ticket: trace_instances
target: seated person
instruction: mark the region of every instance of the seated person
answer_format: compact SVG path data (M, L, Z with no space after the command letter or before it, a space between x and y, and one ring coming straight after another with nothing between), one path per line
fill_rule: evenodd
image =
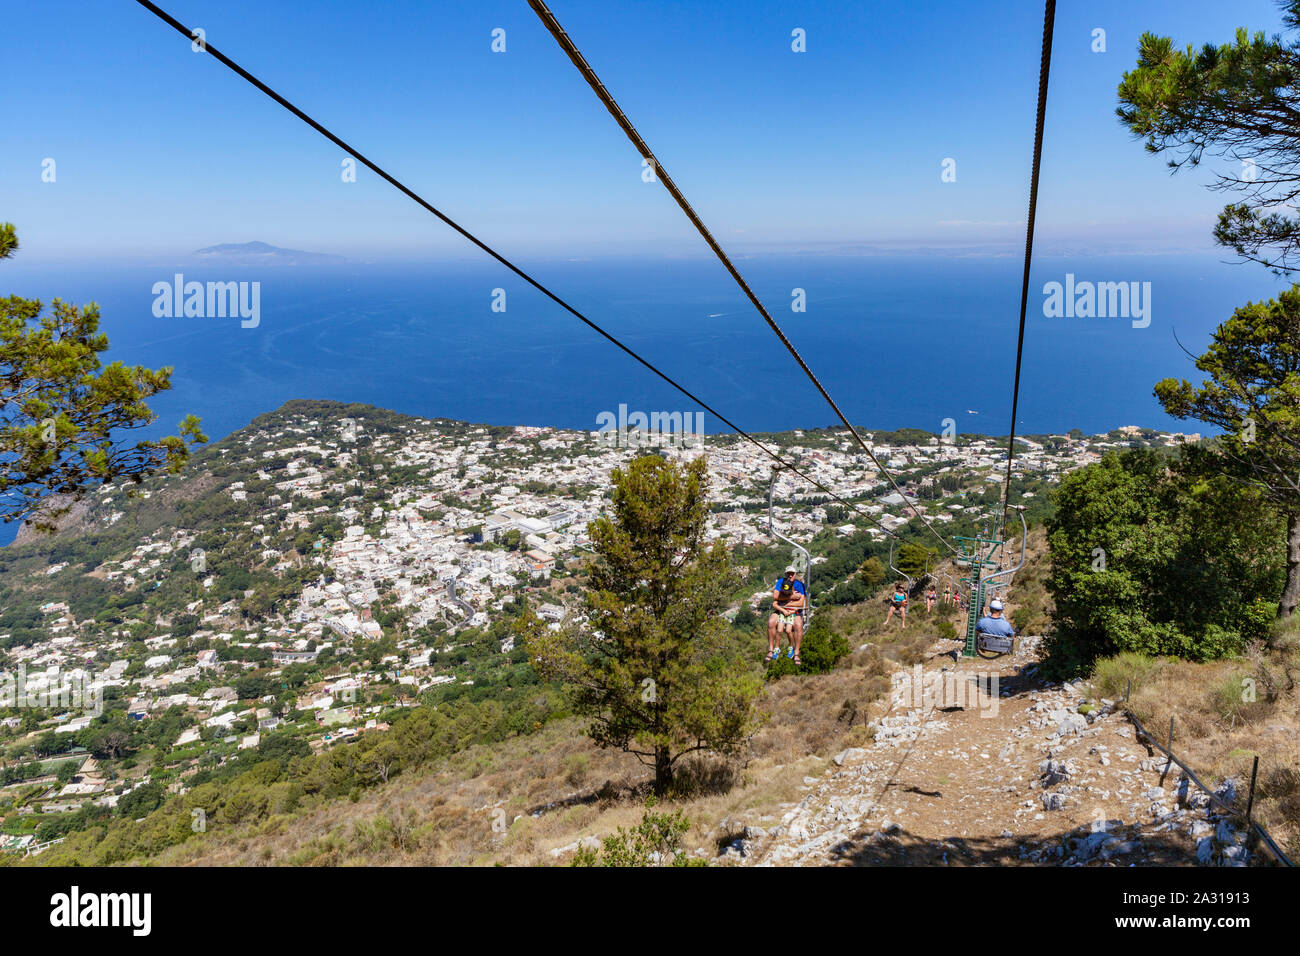
M887 625L897 611L899 615L904 629L906 625L906 619L908 596L905 583L900 581L896 585L892 594L888 600L889 610L885 624Z
M775 582L773 594L773 610L768 623L769 653L766 659L771 662L780 654L781 630L789 632L791 636L789 655L796 664L801 663L799 654L803 625L802 614L806 604L806 587L799 579L797 569L792 566L787 568L782 578Z
M1012 625L1003 616L1004 605L1000 600L995 598L990 602L988 615L981 617L976 624L976 630L978 634L987 634L993 636L1010 638L1015 636L1015 631Z

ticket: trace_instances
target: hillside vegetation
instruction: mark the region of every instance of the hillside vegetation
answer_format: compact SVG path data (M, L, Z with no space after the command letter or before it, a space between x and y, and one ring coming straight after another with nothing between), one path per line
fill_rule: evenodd
M560 717L536 731L493 740L466 739L466 746L447 756L432 756L385 783L354 787L345 794L318 792L290 805L270 797L297 789L287 775L260 765L234 785L251 807L243 818L220 814L207 833L170 847L104 862L221 865L551 865L574 861L578 850L641 822L654 776L630 755L594 746L576 717ZM883 605L874 601L826 610L827 629L853 648L830 673L783 677L767 682L758 703L763 721L742 757L731 761L703 758L688 762L659 810L681 812L690 824L681 845L695 859L714 860L748 832L772 828L808 791L809 783L837 770L831 758L851 748L870 747L887 709L893 671L946 661L943 623L959 626L960 612L911 613L906 632L894 621L885 628ZM1212 786L1230 777L1242 782L1255 752L1266 757L1255 813L1292 850L1300 830L1295 773L1300 706L1291 677L1298 671L1294 649L1209 663L1147 658L1131 653L1098 661L1090 682L1094 697L1121 698L1131 679L1133 709L1149 726L1163 728L1175 716L1177 749ZM1045 535L1039 531L1031 541L1029 562L1007 598L1013 616L1042 622L1052 611L1044 582L1048 567ZM1242 677L1270 681L1276 692L1243 707L1237 701ZM37 858L44 864L75 858L66 843ZM749 636L750 653L757 658L767 646L757 626ZM190 828L183 807L172 813L172 826ZM357 767L366 766L363 751L354 756Z
M125 700L109 696L107 714L72 736L24 724L3 768L9 807L22 808L97 762L122 791L116 805L6 816L5 831L60 841L32 858L1 854L3 864L257 863L280 864L645 862L650 844L678 860L739 860L735 847L776 826L823 778L834 778L843 754L883 746L897 681L914 667L942 668L965 630L966 613L948 604L926 612L924 589L964 575L916 524L903 527L894 561L916 580L907 626L884 618L889 546L826 505L823 528L811 536L817 612L802 645L803 663L764 663L769 588L788 558L782 548L745 544L725 555L703 547L704 508L687 508L680 531L668 532L667 506L614 508L592 554L573 561L535 593L522 581L487 626L430 626L418 634L383 596L372 606L385 634L278 667L258 642L257 621L270 610L284 616L289 592L321 574L317 543L343 537L334 509L356 502L356 489L328 484L306 531L274 522L252 527L275 486L230 451L326 409L306 403L196 457L200 469L183 483L146 484L144 500L107 496L91 516L97 530L83 541L72 533L6 554L10 608L69 586L74 618L95 612L91 625L117 630L133 668L149 654L151 635L182 639L188 654L210 647L240 671L231 693L250 708L230 737L223 728L187 746L172 743L195 720L180 707L128 721ZM1264 759L1256 812L1284 842L1297 835L1297 640L1293 627L1273 622L1284 557L1281 525L1245 489L1184 471L1177 453L1131 450L1077 470L1054 495L1023 479L1016 492L1032 522L1027 561L1007 590L1008 615L1021 634L1047 637L1023 694L1038 693L1049 680L1086 677L1094 699L1130 697L1133 712L1157 728L1176 718L1176 747L1208 780L1242 779L1255 753ZM619 638L642 657L624 651L596 697L574 695L582 668L538 669L540 633L577 666L600 655L601 645L583 644L582 608L605 608L604 634L616 634L626 607L655 606L644 583L660 575L681 593L646 621L657 621L677 603L696 600L711 637L688 621L677 638L641 623ZM194 525L214 564L207 596L185 572L183 550L145 592L95 577L102 560L117 565L125 547L173 523ZM348 738L304 734L300 699L358 673L370 675L356 704L373 715L364 733ZM698 687L658 723L641 719L645 680L662 689L664 655L684 654L676 671ZM428 663L462 679L416 690L395 680L423 639L433 643ZM185 605L196 594L221 602L221 623L244 621L220 640ZM383 441L402 442L410 421L372 409L365 425ZM669 534L661 563L643 564L654 548L616 535L644 518L647 534ZM533 611L558 594L570 599L568 617L542 631ZM639 740L678 759L666 778L632 754ZM14 620L9 647L37 647L43 622ZM720 723L691 710L711 693L736 708ZM285 721L245 748L238 736L258 730L261 704ZM240 563L257 546L276 536L279 566ZM420 476L388 467L375 501ZM45 555L71 564L45 581L34 570ZM961 514L945 531L974 534L977 517ZM243 481L252 504L229 497L230 480ZM620 711L617 734L591 734ZM452 444L463 439L454 423L438 424ZM966 489L974 501L994 504L983 489ZM681 564L682 548L710 564ZM690 496L671 486L666 501ZM946 789L980 785L958 778Z

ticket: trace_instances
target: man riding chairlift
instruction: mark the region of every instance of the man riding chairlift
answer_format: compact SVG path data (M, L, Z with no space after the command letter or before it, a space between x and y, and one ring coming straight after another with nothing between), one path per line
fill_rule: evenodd
M983 644L984 638L992 638L994 643L1005 646L1005 642L1015 636L1015 629L1003 616L1004 605L1001 600L994 598L989 605L989 613L979 619L976 625L976 632Z

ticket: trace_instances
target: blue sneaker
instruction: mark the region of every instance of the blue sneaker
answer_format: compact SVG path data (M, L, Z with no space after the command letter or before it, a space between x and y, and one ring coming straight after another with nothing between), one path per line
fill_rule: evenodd
M795 653L793 646L788 647L787 658L794 659Z

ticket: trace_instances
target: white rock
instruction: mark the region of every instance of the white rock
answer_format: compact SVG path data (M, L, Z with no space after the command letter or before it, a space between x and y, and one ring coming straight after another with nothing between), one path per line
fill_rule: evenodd
M842 766L846 761L856 759L868 753L864 748L849 748L837 754L833 757L833 762L838 766Z
M1228 844L1234 844L1242 842L1245 837L1244 833L1237 831L1231 824L1229 820L1225 819L1219 821L1215 834L1215 838L1218 842Z
M1202 864L1207 864L1211 862L1213 854L1213 840L1208 837L1199 840L1197 846L1197 861Z

